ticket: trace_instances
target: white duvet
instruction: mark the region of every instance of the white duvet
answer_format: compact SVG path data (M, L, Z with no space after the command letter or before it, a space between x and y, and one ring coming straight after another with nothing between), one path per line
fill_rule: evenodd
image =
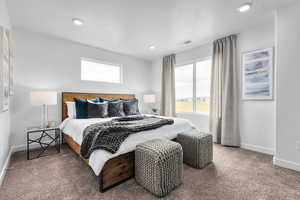
M178 134L190 130L194 127L188 120L180 118L171 118L174 119L174 124L170 125L166 125L159 128L147 131L143 131L138 133L132 134L122 143L118 151L114 155L104 150L97 150L92 153L89 159L89 164L93 170L96 175L99 175L105 163L110 159L119 155L130 152L134 150L138 144L154 139L168 139L170 140L176 138ZM94 123L108 121L113 118L104 118L82 119L73 119L67 118L61 123L60 127L63 133L69 135L75 141L79 144L81 144L83 139L83 132L86 127Z

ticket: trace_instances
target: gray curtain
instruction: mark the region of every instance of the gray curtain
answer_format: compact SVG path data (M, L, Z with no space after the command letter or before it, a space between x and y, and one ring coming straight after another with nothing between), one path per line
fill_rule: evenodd
M211 92L210 115L210 130L214 137L214 142L224 145L229 146L240 146L239 117L239 70L237 66L237 48L236 50L237 37L236 35L233 35L214 41L213 46L212 71L211 84Z
M175 100L175 70L176 56L177 55L173 54L168 56L163 57L162 66L162 79L161 108L161 115L166 116L174 116L176 115L175 106L176 101Z

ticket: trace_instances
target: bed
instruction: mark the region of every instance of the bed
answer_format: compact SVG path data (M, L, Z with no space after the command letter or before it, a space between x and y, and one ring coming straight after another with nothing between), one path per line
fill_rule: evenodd
M61 128L63 135L63 141L78 155L84 160L84 162L90 166L99 180L99 189L101 193L112 187L134 177L134 152L136 145L149 140L160 138L172 140L176 138L178 133L179 133L191 130L194 126L187 120L178 118L174 118L174 124L147 131L143 131L129 136L122 144L119 149L114 155L104 150L97 150L92 153L89 159L82 158L80 154L80 145L82 141L82 134L84 129L93 123L104 122L112 118L74 119L70 119L67 115L67 107L66 102L70 101L74 101L74 98L85 98L90 99L98 97L107 98L119 98L128 99L135 98L135 94L108 94L86 93L78 93L62 92L62 121Z

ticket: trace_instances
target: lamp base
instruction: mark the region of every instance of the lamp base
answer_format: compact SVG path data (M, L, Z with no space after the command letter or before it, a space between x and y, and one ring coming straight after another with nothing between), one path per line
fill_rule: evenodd
M42 117L41 128L47 128L48 126L48 108L46 104L45 103L42 107Z

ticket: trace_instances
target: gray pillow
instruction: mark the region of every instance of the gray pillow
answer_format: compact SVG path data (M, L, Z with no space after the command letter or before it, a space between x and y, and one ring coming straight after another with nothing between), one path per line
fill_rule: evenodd
M126 116L133 115L140 115L138 104L138 99L135 98L133 99L124 100L123 102L124 110Z
M108 102L93 102L88 100L87 103L87 118L104 118L108 117Z
M108 102L108 113L109 117L121 117L125 116L123 105L123 101L118 101L114 102Z

